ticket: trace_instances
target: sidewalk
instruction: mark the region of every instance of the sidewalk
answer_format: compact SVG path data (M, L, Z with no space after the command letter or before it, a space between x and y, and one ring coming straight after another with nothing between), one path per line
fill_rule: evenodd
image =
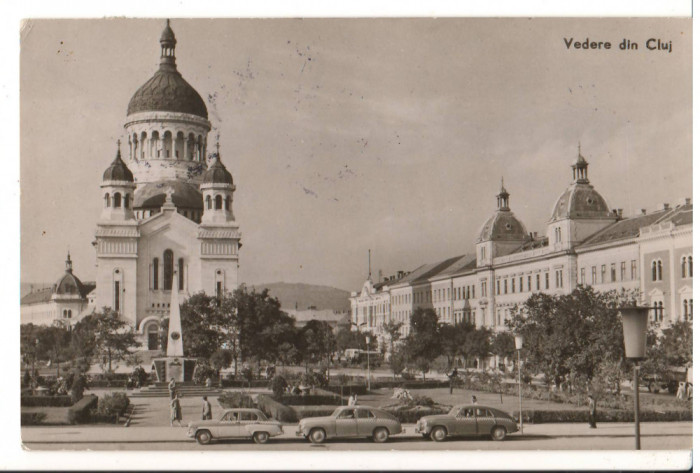
M128 427L120 426L88 425L84 426L26 427L21 429L23 441L30 450L32 443L45 443L73 445L79 449L80 443L135 443L139 444L148 443L195 442L186 435L186 427L155 426L147 427L132 426ZM577 424L536 424L524 426L524 437L533 439L550 437L563 438L606 437L612 438L625 437L634 438L634 423L599 423L597 429L590 429L587 424L575 423ZM692 422L675 422L653 423L642 423L641 430L642 436L667 436L692 435ZM301 441L295 434L296 425L285 425L283 435L274 439ZM420 436L414 432L415 424L404 424L405 434L396 435L396 439ZM510 436L522 436L519 432Z

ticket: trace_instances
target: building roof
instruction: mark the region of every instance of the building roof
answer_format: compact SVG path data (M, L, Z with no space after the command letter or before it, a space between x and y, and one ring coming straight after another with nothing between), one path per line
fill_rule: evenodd
M161 56L161 64L155 74L138 89L132 97L128 105L127 116L135 113L149 111L161 111L187 113L199 116L206 119L208 115L207 109L203 100L196 90L185 80L177 70L173 51L173 56ZM176 41L175 36L168 23L161 37L161 44L174 49Z
M692 204L687 204L671 209L672 208L657 211L650 213L620 220L606 227L588 238L580 245L576 248L585 248L604 243L627 239L635 238L639 236L641 228L655 224L670 221L677 225L692 224Z
M553 221L564 218L600 218L613 217L605 200L590 184L577 181L568 187L560 196L553 207L551 221Z
M228 171L220 160L218 150L215 157L215 158L206 171L203 173L202 184L228 184L233 185L233 178L230 172Z
M166 193L170 188L174 191L172 197L173 203L177 208L198 209L203 209L202 194L192 185L184 182L173 180L163 180L144 184L136 190L134 197L134 202L133 207L136 209L159 209L164 203L166 199Z
M116 157L115 158L107 169L103 172L103 181L123 181L134 182L133 174L121 158L120 148L118 148Z
M477 242L492 241L505 241L522 240L526 239L528 235L524 225L520 220L516 218L512 211L504 209L499 209L484 223L478 236Z
M40 303L44 303L50 301L53 294L53 287L43 288L36 291L32 291L21 298L20 303L22 305L26 305Z

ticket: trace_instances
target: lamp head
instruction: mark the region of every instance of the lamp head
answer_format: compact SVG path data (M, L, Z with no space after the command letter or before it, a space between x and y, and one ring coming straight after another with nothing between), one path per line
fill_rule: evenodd
M627 359L636 361L646 358L646 338L648 319L649 307L645 306L632 306L620 308L619 313L622 320L625 351L625 355Z
M515 345L515 349L517 350L521 350L523 346L523 341L524 337L520 334L515 334L514 337Z

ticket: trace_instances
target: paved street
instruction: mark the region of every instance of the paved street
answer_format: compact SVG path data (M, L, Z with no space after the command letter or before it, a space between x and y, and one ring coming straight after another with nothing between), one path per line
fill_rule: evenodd
M190 450L204 451L225 450L258 450L263 451L286 450L296 451L315 450L542 450L630 450L634 448L634 425L629 423L600 423L598 429L589 429L586 424L545 424L525 425L525 435L516 434L509 436L504 442L495 442L488 439L451 439L441 443L424 440L413 432L415 424L405 424L406 433L394 437L386 444L377 444L363 440L336 440L317 446L295 436L296 425L284 426L284 435L271 439L267 445L256 445L249 441L242 440L221 442L202 447L186 437L186 429L178 427L97 426L45 427L26 427L22 429L22 437L26 448L33 450ZM675 423L642 423L642 449L647 450L679 450L692 448L692 422L679 422Z

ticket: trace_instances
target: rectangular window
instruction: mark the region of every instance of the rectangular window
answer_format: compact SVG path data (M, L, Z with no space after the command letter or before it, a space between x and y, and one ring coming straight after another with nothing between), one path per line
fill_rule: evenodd
M631 274L630 276L631 280L633 280L637 279L637 261L632 259L630 267Z
M546 290L549 289L550 283L549 276L549 272L545 273L545 288Z
M563 286L563 270L558 270L556 271L555 272L555 284L557 288L562 288Z
M512 278L511 281L511 292L514 293L515 293L515 286L516 288L515 282L515 278Z
M504 294L507 294L508 292L508 281L509 280L505 279L503 281L503 290Z
M600 273L601 277L601 284L605 284L606 280L606 265L601 265L601 269Z
M523 276L519 277L519 291L522 292L523 292Z
M597 270L596 266L593 266L591 269L591 284L593 285L597 284Z
M497 295L500 295L501 293L501 291L500 280L497 280L496 285Z
M616 264L614 263L613 262L610 266L610 276L611 282L616 282Z
M620 265L620 280L623 281L625 280L626 276L626 262L621 262Z
M539 291L540 289L540 274L537 274L536 277L536 290Z
M178 262L178 289L180 290L184 290L184 259L179 257Z
M580 275L579 284L584 285L585 285L586 281L585 280L585 268L582 267L580 271Z
M528 276L527 281L527 288L528 292L531 292L532 290L532 277L530 276Z
M217 281L216 284L216 295L217 299L221 299L222 297L222 283L221 281ZM365 309L366 311L366 308Z
M476 292L475 289L475 285L472 285L471 288L472 288L471 291L472 297L477 297L475 296Z
M114 284L114 310L117 312L121 311L120 310L120 285L119 281L115 281Z
M487 291L487 285L486 281L482 281L481 286L481 295L482 297L486 297Z

